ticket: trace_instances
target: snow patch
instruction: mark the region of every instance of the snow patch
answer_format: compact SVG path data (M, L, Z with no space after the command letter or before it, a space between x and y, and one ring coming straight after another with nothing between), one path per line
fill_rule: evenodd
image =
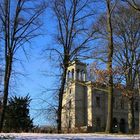
M17 140L140 140L140 135L120 135L116 134L118 135L112 134L94 134L96 133L92 134L48 134L32 133L1 133L0 135L0 139Z

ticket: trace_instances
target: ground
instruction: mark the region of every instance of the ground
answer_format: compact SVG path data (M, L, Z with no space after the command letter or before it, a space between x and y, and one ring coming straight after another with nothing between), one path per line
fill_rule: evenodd
M112 134L114 135L106 134L46 134L30 133L1 133L0 135L0 139L5 140L3 139L7 140L5 139L12 140L140 140L140 135L120 135L116 134L118 135Z

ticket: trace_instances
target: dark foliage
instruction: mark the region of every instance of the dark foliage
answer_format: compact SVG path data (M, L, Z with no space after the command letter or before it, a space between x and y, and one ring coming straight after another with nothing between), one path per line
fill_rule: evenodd
M30 118L29 113L29 105L31 100L29 96L28 95L25 97L17 97L15 96L9 99L8 104L6 111L6 114L4 123L4 127L3 131L8 132L27 132L33 128L33 119Z

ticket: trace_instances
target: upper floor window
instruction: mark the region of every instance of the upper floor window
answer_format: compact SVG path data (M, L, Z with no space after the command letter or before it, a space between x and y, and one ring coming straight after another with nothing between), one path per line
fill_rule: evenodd
M74 80L74 69L72 69L72 80Z
M69 109L71 109L71 99L69 102Z
M76 75L77 73L76 80L80 80L80 70L78 68L76 72L77 72Z
M100 107L100 97L96 97L96 107Z
M70 95L71 93L71 88L69 91Z
M138 111L139 109L139 105L137 101L135 104L135 111Z
M115 108L115 97L113 97L113 108Z
M100 131L101 127L101 119L100 118L96 118L96 131Z
M124 109L124 100L122 98L120 102L121 109Z
M68 71L67 76L68 81L70 77L70 71Z

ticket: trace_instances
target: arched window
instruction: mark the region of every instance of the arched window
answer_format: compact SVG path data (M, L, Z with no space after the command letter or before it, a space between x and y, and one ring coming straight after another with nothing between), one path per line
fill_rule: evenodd
M70 71L68 71L67 76L67 81L69 81L70 77Z
M72 106L71 105L71 99L68 103L68 109L70 110Z
M96 121L98 126L100 127L101 126L101 122L100 118L97 118Z
M98 116L96 119L96 131L101 131L101 120Z
M69 94L71 94L71 89L70 87Z
M119 123L120 128L120 132L125 133L126 126L125 119L122 118L120 121L120 125Z
M117 118L113 118L113 132L116 133L118 132L119 125L118 124Z
M83 69L81 72L81 81L85 81L85 73Z
M82 82L83 78L83 73L82 72L84 71L80 71L80 79Z
M99 108L100 108L100 97L96 97L96 107Z
M121 109L124 109L124 100L122 98L120 102Z
M80 80L80 76L79 69L77 69L77 80Z
M87 72L83 71L83 80L86 81L86 73Z
M115 97L113 97L113 108L115 108Z
M74 69L72 69L72 80L74 80Z

